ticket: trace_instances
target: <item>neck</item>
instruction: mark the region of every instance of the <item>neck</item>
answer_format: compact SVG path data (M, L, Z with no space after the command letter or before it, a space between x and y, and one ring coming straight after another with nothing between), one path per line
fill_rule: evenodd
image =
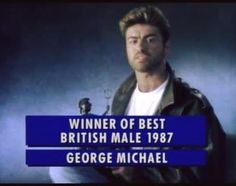
M137 80L138 87L141 92L149 92L156 89L157 88L167 79L168 74L167 72L165 62L163 65L159 66L160 67L151 72L139 72L135 71L135 73Z

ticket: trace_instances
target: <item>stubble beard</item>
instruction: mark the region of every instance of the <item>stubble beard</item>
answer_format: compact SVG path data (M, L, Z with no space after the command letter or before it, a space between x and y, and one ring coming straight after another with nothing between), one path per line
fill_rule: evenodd
M149 57L148 55L149 59L147 59L147 60L143 62L139 62L137 58L136 60L135 58L131 60L129 60L129 63L131 67L134 71L145 73L149 73L153 72L157 70L163 65L164 59L164 52L162 51L161 53L153 58L150 59L150 55Z

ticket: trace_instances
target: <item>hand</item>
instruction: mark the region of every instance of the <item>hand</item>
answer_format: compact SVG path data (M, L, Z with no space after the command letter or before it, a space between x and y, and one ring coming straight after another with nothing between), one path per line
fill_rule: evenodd
M133 181L134 172L134 168L132 167L112 167L114 168L110 168L112 169L112 173L114 176L123 178L125 181L129 182L133 182L134 180Z

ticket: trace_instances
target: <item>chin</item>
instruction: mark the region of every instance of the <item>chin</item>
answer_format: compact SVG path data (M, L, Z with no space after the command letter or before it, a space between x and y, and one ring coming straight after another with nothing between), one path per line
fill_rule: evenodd
M136 71L139 72L146 73L151 71L150 68L145 68L147 67L143 68L145 67L139 68L135 67L137 68L132 68Z

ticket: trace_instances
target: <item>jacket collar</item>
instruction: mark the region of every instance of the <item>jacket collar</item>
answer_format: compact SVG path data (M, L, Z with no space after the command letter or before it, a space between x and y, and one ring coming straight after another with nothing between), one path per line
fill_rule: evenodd
M168 106L174 104L175 100L174 93L174 81L175 77L174 72L171 68L169 64L170 63L166 63L166 68L169 75L169 81L165 90L163 94L163 96L158 109L157 110L155 114L160 114L162 111L164 109Z
M130 99L132 95L133 91L135 88L137 81L134 73L132 73L122 84L118 90L114 98L112 105L112 114L115 115L124 115Z

